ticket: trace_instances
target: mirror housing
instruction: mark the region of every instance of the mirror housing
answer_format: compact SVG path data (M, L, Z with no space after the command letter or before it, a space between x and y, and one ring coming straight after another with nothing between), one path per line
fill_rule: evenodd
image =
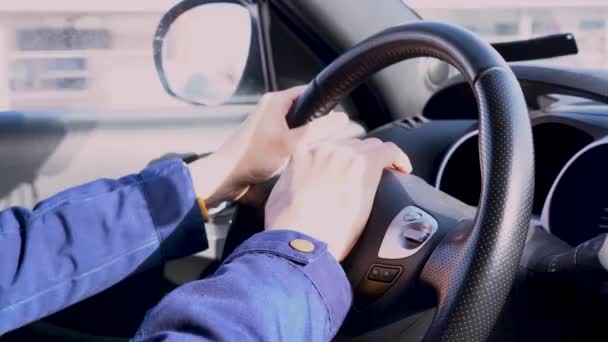
M182 101L195 105L219 105L225 103L255 103L261 94L268 90L268 81L264 72L258 9L257 5L244 0L186 0L177 4L162 17L154 36L153 47L154 64L163 89L170 95ZM167 57L173 33L179 25L185 22L189 27L200 28L204 23L199 18L214 18L210 10L219 11L225 13L229 12L243 23L240 31L226 31L235 28L230 26L213 30L201 30L188 41L178 47L180 60L171 65ZM242 54L222 54L223 50L232 42L224 40L223 32L228 32L240 46L246 48ZM201 56L212 63L205 70L203 61L198 64ZM243 21L243 14L248 14L249 25ZM249 46L244 46L246 41L245 36L249 34ZM209 46L213 47L206 52L204 48ZM225 24L214 19L214 23ZM206 37L199 38L207 33Z

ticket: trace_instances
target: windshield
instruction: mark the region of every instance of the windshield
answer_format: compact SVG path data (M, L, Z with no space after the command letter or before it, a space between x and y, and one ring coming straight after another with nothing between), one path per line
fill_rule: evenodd
M425 19L456 24L464 27L476 33L489 42L498 42L524 39L558 33L574 33L579 50L578 55L561 57L546 60L542 63L547 63L568 66L590 68L608 68L608 0L404 0L406 4L415 10Z

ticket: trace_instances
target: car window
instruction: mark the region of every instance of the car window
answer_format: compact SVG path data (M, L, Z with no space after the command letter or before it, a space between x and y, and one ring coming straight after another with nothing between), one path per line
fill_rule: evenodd
M574 33L580 52L576 55L556 58L543 61L545 63L576 67L599 68L608 68L608 0L509 0L404 0L405 4L416 10L425 19L453 23L468 28L490 42L497 42L524 39L545 35L559 33Z
M239 92L239 103L221 103L205 106L194 106L168 95L163 88L156 71L153 55L154 36L161 17L179 1L175 0L2 0L0 4L0 147L0 159L11 161L0 165L0 208L17 205L32 207L39 201L67 188L102 177L117 178L141 169L152 161L179 155L212 152L228 138L253 108L259 96L266 91L260 60L247 64L249 74ZM194 28L185 27L176 33L174 44L196 40L201 34ZM190 92L201 89L199 79L188 84ZM169 52L176 53L179 46L168 46Z
M0 159L12 161L0 165L0 208L16 205L31 207L41 200L67 188L102 177L117 178L141 169L152 161L175 156L213 152L226 140L253 109L260 95L267 90L260 59L248 58L245 74L229 103L195 106L167 95L158 77L153 58L154 35L162 17L178 0L57 0L51 1L29 0L0 1L0 141ZM280 88L309 82L324 66L316 56L294 36L277 24L272 33L277 42L273 52ZM168 56L179 57L181 52L192 52L186 48L189 41L196 41L200 33L196 25L190 28L185 25L180 28L166 46ZM214 99L223 97L225 93L206 93L208 76L186 78L181 88L188 95L204 92ZM198 64L175 63L173 71L183 69L187 77ZM231 74L217 76L231 88L236 83ZM242 60L232 63L242 69ZM200 68L199 72L214 68ZM223 46L216 41L210 41L218 46ZM363 130L357 125L357 134Z
M157 111L162 109L172 113L191 110L192 106L171 97L163 90L154 67L152 45L156 28L162 15L178 1L172 0L129 0L127 9L120 1L106 1L104 5L92 0L70 0L54 1L54 5L42 10L32 4L39 1L0 1L0 79L7 80L0 83L0 110L87 111L90 115L121 117L122 112L129 111L129 117L146 115L153 109ZM254 103L265 90L263 81L248 82L247 95L249 101ZM177 38L183 41L194 39L200 33L193 29L181 29ZM255 67L259 69L258 77L262 77L260 63ZM203 116L206 110L200 110Z
M307 45L302 40L298 35L294 33L281 17L274 12L271 12L270 38L271 42L273 62L277 86L280 90L295 86L306 84L312 80L327 64ZM356 119L359 114L355 105L350 97L347 97L337 105L335 110L347 112L351 118Z
M276 16L273 11L271 18L272 22L270 33L274 66L278 88L282 89L308 83L313 78L322 70L325 65L318 56L293 33L280 17Z

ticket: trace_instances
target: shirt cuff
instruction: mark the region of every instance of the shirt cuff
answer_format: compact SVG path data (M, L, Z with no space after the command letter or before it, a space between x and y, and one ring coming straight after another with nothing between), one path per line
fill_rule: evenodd
M344 320L352 303L352 290L345 273L338 261L327 251L327 244L304 234L287 230L269 230L254 235L243 243L226 259L225 263L228 263L242 255L252 253L266 253L282 257L299 269L307 276L327 307L332 336L334 336ZM295 240L305 240L313 244L314 248L309 252L302 252L292 247L290 243Z
M143 182L143 193L153 222L160 240L160 256L164 261L188 256L208 248L208 243L205 231L204 220L198 204L189 170L180 159L172 159L153 164L142 171L141 176L148 181Z

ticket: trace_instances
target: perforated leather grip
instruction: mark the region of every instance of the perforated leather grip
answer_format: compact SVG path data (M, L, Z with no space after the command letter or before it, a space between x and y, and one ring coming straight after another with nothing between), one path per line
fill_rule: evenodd
M493 327L511 287L523 249L530 220L534 185L534 159L531 127L522 93L513 74L509 69L493 68L481 73L474 86L480 113L480 138L479 143L482 178L482 189L476 220L470 232L457 232L446 237L433 252L422 272L421 279L436 288L438 293L438 305L435 319L426 337L426 341L444 340L449 341L484 341Z
M495 67L508 68L501 56L489 45L470 32L452 25L434 22L416 22L395 27L381 32L365 40L344 53L328 66L309 83L304 93L296 102L287 117L289 127L296 127L328 113L342 98L376 72L388 66L401 61L418 57L435 57L451 64L460 70L470 83L474 83L477 77L484 71Z
M470 32L451 25L432 22L419 22L395 27L373 36L349 50L324 69L308 86L287 117L289 127L295 127L328 113L341 99L375 72L399 61L422 56L436 57L453 65L461 71L476 94L480 116L480 157L482 173L482 192L475 224L470 230L448 235L431 256L420 278L437 290L439 300L435 318L425 340L480 341L488 337L508 294L521 256L530 217L533 190L534 164L532 134L525 101L517 80L501 56L489 45Z

